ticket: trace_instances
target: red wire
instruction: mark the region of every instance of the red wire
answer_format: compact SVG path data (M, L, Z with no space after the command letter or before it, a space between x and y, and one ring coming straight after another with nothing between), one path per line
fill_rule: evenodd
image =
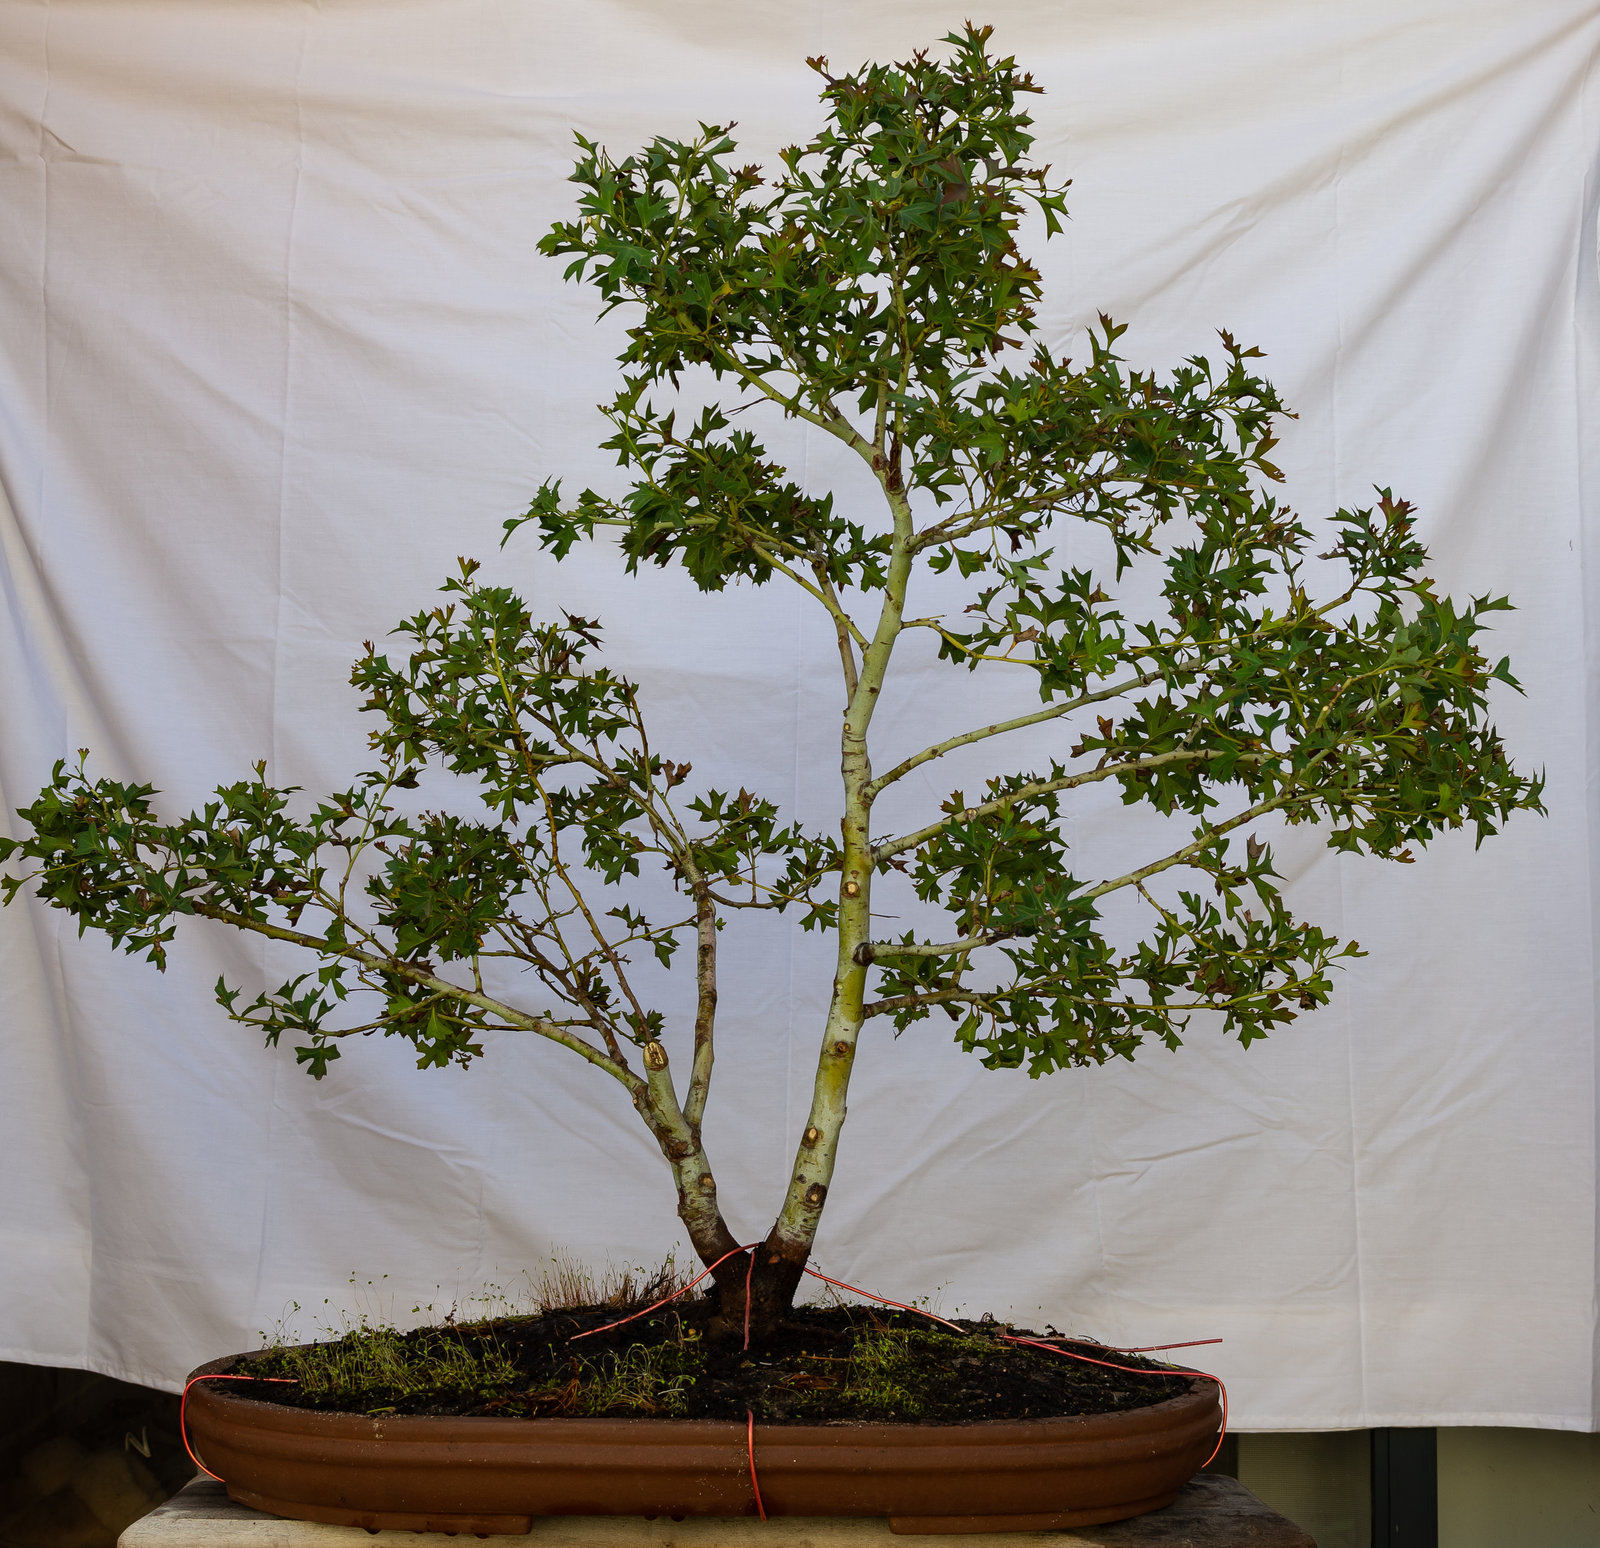
M685 1294L729 1258L741 1252L755 1252L758 1243L746 1246L736 1247L723 1255L680 1289L667 1297L633 1314L608 1324L571 1336L569 1343L624 1325L668 1304ZM748 1338L748 1318L747 1314L747 1334Z
M824 1275L807 1267L805 1273L822 1281L886 1305L924 1316L961 1334L966 1334L967 1330L960 1328L957 1324L937 1316L918 1307L877 1295Z
M755 1460L753 1432L754 1428L753 1411L747 1408L747 1451L750 1477L760 1519L765 1522L767 1518L759 1487Z
M616 1328L643 1316L681 1297L728 1259L741 1252L747 1252L751 1255L746 1277L746 1303L744 1313L744 1349L748 1350L750 1331L750 1291L758 1244L748 1244L725 1253L693 1279L671 1295L629 1316L573 1336L569 1342ZM754 1449L754 1412L747 1408L747 1458L752 1488L760 1519L765 1522L767 1518L759 1486Z
M1002 1341L1035 1348L1105 1368L1136 1374L1153 1374L1146 1368L1129 1367L1098 1360L1036 1340L1001 1334ZM1222 1423L1216 1446L1201 1465L1202 1468L1208 1465L1220 1451L1227 1430L1228 1402L1226 1387L1219 1377L1199 1370L1169 1366L1169 1371L1197 1376L1214 1381L1219 1387L1223 1412ZM1192 1341L1198 1343L1222 1342L1221 1339ZM1151 1347L1183 1347L1176 1345Z
M746 1279L746 1304L744 1310L743 1349L748 1352L750 1333L751 1303L750 1290L757 1249L751 1246ZM752 1451L752 1477L754 1477L753 1466L753 1448ZM757 1496L759 1505L759 1490ZM751 1421L753 1428L753 1415Z
M967 1330L920 1308L897 1302L824 1275L807 1267L804 1272L823 1281L874 1301L922 1315L964 1334ZM1007 1334L1000 1334L1002 1341L1029 1346L1094 1365L1135 1374L1151 1374L1147 1369L1123 1366L1101 1361L1033 1339L1020 1338ZM1201 1377L1215 1382L1219 1389L1222 1407L1222 1423L1216 1446L1200 1467L1208 1466L1220 1451L1227 1432L1228 1400L1225 1384L1214 1374L1186 1368L1168 1367L1173 1372ZM1144 1349L1174 1348L1221 1342L1221 1339L1207 1339L1162 1346L1143 1346Z
M187 1399L190 1388L198 1381L210 1379L264 1381L280 1384L298 1384L295 1378L267 1378L241 1374L207 1373L191 1377L184 1387L180 1402L180 1438L190 1458L200 1470L217 1481L224 1481L220 1475L214 1473L202 1463L188 1442L185 1419Z

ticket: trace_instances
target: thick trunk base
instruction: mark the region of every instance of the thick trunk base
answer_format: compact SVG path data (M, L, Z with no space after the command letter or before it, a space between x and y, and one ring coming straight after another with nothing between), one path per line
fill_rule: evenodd
M760 1347L790 1315L807 1260L804 1253L769 1239L751 1253L727 1261L714 1275L716 1307L706 1335L717 1345Z

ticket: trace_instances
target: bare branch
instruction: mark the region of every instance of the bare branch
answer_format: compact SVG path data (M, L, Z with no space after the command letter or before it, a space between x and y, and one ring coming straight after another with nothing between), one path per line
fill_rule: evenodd
M977 728L925 748L876 778L867 787L868 799L874 799L885 788L923 764L964 746L1054 719L1091 704L1113 698L1154 681L1155 674L1138 674L1090 694L1057 704L1027 715Z
M1137 885L1151 876L1185 862L1213 845L1219 837L1269 812L1314 799L1313 793L1297 788L1255 804L1222 823L1206 825L1198 837L1172 854L1120 877L1103 882L1078 895L1084 898L1096 898L1131 885Z
M820 557L813 562L813 569L835 625L838 646L845 684L847 702L854 696L859 680L858 664L852 642L853 638L865 647L865 638L854 624L838 599L837 592L828 576L825 564Z
M865 636L838 602L836 596L830 596L831 587L826 591L807 580L794 569L775 556L768 547L752 540L750 545L753 551L776 570L785 575L824 605L834 619L836 626L864 647L869 643Z
M706 1105L714 1060L714 1028L718 999L717 976L717 922L710 892L703 882L696 882L695 889L697 920L697 1009L694 1034L694 1050L691 1077L683 1111L686 1122L698 1134Z
M856 949L855 960L863 965L891 958L956 956L968 954L982 947L1015 937L1019 932L1013 929L988 932L982 935L943 943L866 942Z

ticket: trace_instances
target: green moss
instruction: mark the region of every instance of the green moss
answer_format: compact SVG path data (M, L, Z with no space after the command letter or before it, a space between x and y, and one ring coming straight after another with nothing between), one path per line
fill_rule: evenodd
M636 1345L623 1351L572 1360L568 1380L548 1382L498 1404L500 1412L584 1417L679 1416L687 1409L689 1393L704 1367L697 1346L684 1342L648 1346Z
M362 1412L383 1412L401 1403L455 1401L474 1395L490 1396L512 1386L519 1377L515 1364L496 1339L480 1329L459 1329L449 1324L404 1333L389 1327L362 1324L336 1339L305 1346L274 1345L249 1359L241 1369L254 1376L292 1379L315 1406Z
M516 1323L446 1324L407 1332L364 1324L333 1339L306 1346L273 1345L246 1361L242 1371L261 1377L293 1380L311 1406L372 1414L479 1398L487 1410L505 1415L624 1416L674 1416L685 1411L688 1392L705 1367L698 1333L679 1324L669 1342L569 1357L563 1372L532 1386L498 1336L498 1330L512 1331Z
M836 1382L826 1386L811 1380L799 1406L801 1411L866 1419L899 1420L945 1417L951 1409L949 1370L953 1361L992 1355L994 1346L990 1339L917 1329L868 1324L858 1328L850 1354L830 1363L840 1366Z
M277 1343L242 1362L241 1373L291 1379L295 1385L256 1389L256 1395L303 1407L361 1413L448 1413L527 1417L663 1417L743 1419L751 1411L760 1423L896 1422L929 1423L1118 1411L1171 1396L1174 1375L1115 1371L1018 1346L999 1325L947 1329L864 1307L804 1309L773 1339L751 1351L710 1338L710 1306L692 1303L619 1325L616 1307L588 1306L555 1313L446 1323L407 1332L366 1323L305 1347Z

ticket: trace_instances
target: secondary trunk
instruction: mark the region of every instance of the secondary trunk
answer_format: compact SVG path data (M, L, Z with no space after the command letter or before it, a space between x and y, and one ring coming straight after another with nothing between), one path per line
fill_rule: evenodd
M900 481L898 443L884 473L876 462L894 518L893 550L888 567L885 599L873 640L862 653L859 676L852 682L841 728L840 765L845 801L842 815L836 969L806 1125L798 1143L782 1206L769 1235L754 1251L724 1258L714 1270L718 1306L713 1322L714 1336L755 1346L768 1337L791 1311L831 1186L864 1011L868 957L862 953L872 938L871 892L874 873L871 833L872 777L867 732L901 624L911 565L911 514ZM680 1182L680 1210L701 1260L709 1265L724 1257L732 1240L718 1213L715 1227L699 1235L682 1205L684 1193Z
M806 1264L826 1186L803 1187L804 1178L798 1169L790 1191L801 1188L801 1219L787 1206L765 1240L751 1252L732 1234L720 1210L716 1181L697 1126L686 1121L670 1079L666 1050L653 1040L644 1049L645 1079L635 1091L635 1104L655 1137L673 1173L679 1216L700 1261L711 1269L717 1307L711 1334L720 1342L735 1340L755 1345L767 1338L789 1313ZM802 1152L816 1131L808 1129Z

